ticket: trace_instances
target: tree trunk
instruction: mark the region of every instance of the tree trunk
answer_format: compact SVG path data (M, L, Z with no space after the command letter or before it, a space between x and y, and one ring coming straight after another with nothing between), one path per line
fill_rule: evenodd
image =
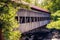
M3 40L2 29L0 27L0 40Z

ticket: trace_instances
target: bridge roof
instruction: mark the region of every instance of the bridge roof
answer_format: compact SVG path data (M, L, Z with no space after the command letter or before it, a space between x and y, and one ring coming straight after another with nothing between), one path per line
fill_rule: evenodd
M42 8L32 5L30 6L32 10L33 9L39 11L46 12L50 12L47 10Z

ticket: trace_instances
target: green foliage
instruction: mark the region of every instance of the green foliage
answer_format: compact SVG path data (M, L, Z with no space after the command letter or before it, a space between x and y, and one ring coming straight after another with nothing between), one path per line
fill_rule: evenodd
M20 4L20 8L22 8L30 10L30 9L29 5Z
M59 29L60 29L60 10L56 12L52 14L51 13L52 19L53 20L49 25L48 23L47 28L52 29L52 28Z
M31 0L22 0L29 3L31 3Z
M59 3L60 0L55 0L57 1L52 1L52 7L51 5L50 9L51 12L55 12L59 10L60 10L60 1Z
M45 0L44 5L45 8L49 9L51 13L53 13L57 11L58 10L60 10L60 0L52 0L54 1L50 0ZM45 4L46 3L48 4Z
M51 14L52 18L53 21L49 24L48 23L47 28L48 28L52 29L50 28L60 29L60 10L59 10L53 14Z
M4 38L4 40L19 40L20 34L21 33L17 30L15 31L14 29L18 27L18 23L15 19L16 14L17 10L9 0L0 0L0 27L2 30Z
M4 40L19 40L20 35L21 36L19 31L5 31L4 34Z
M60 10L59 10L53 14L51 14L52 16L53 21L57 21L60 20Z
M59 21L55 21L50 23L50 24L47 25L47 28L51 29L55 28L56 29L60 29L60 19Z
M45 9L49 9L50 11L50 6L51 8L52 4L51 0L43 0L43 2L42 2L40 7L41 7Z
M49 10L50 10L51 14L52 22L49 22L51 23L47 25L47 28L53 28L60 29L60 0L44 0L43 4L45 4L41 6Z
M14 2L10 0L0 0L0 27L2 30L4 38L4 40L19 40L20 36L21 38L21 33L17 30L14 29L18 28L18 24L19 25L17 21L15 20L16 12L18 11L19 7L22 8L30 9L31 8L27 5L16 3L14 0Z

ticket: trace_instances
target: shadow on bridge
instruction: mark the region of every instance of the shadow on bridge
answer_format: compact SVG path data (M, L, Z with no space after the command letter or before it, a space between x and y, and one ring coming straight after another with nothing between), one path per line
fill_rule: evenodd
M48 29L43 27L39 29L40 31L37 30L36 32L32 32L32 33L29 32L25 34L22 34L22 38L21 36L22 40L51 40L55 38L58 39L60 38L60 30L54 29Z

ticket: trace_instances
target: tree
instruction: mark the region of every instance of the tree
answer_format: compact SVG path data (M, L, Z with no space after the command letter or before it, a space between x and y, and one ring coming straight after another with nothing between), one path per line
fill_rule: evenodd
M32 5L39 6L41 5L37 2L40 0L24 0L24 2L26 2Z
M60 0L52 0L54 1L50 0L45 1L48 3L43 5L45 6L44 7L48 9L49 11L50 9L51 14L52 22L46 26L48 27L46 28L53 28L60 29Z
M17 12L16 3L11 1L12 0L0 0L0 29L2 29L4 40L19 40L20 34L21 33L17 30L14 31L14 29L18 27L18 23L15 19L16 13Z
M23 8L30 9L29 5L24 5L22 2L22 0L0 0L0 29L2 29L2 33L3 33L4 40L19 40L20 36L21 36L21 32L20 32L17 30L15 29L18 28L18 24L19 25L17 21L15 20L16 12L19 10L17 9Z
M55 28L56 29L60 29L60 10L59 10L53 14L51 14L52 16L52 20L53 20L49 25L48 23L47 28L51 29Z

